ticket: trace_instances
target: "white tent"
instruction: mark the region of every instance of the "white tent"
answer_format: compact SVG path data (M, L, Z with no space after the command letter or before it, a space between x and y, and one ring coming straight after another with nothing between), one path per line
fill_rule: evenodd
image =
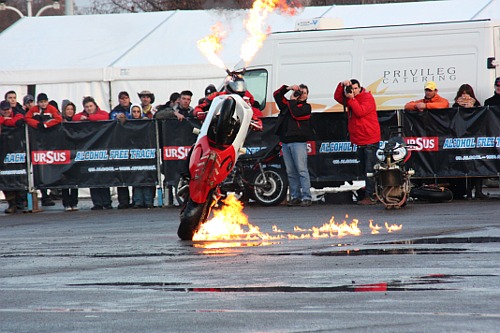
M210 33L210 27L220 20L226 28L228 36L225 41L221 57L230 69L240 60L240 47L247 35L242 25L248 10L228 11L176 11L145 13L80 16L28 17L22 19L0 35L0 45L8 46L8 50L0 53L0 91L2 95L9 90L16 90L21 97L27 93L28 85L36 85L36 93L45 92L54 100L70 99L78 105L84 95L94 96L103 109L116 105L118 92L124 90L130 92L133 102L138 102L137 92L147 89L156 94L156 104L164 103L172 92L187 89L194 91L194 101L201 97L204 87L210 83L220 83L224 75L224 71L209 63L197 48L196 42ZM292 17L276 13L269 15L268 22L273 32L294 30L298 20L323 17L340 19L345 28L367 26L466 20L485 18L498 18L500 14L500 0L451 0L411 3L313 7L307 7Z

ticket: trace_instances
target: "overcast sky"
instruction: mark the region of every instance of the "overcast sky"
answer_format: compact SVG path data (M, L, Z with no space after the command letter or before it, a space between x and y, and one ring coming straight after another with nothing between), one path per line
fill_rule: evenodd
M77 6L81 7L90 5L91 1L92 0L74 0L74 4Z

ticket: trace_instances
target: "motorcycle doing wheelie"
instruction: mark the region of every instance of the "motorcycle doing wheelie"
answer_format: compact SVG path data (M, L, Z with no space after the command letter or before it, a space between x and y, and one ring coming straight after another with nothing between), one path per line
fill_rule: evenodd
M400 208L406 205L410 193L411 187L410 177L415 173L413 169L406 170L405 163L410 157L410 152L404 140L401 136L396 136L383 143L380 148L376 151L376 155L379 162L374 167L374 172L367 176L374 177L375 185L375 194L378 200L383 203L386 209Z
M278 205L285 200L287 194L288 180L284 169L280 167L283 164L280 156L281 146L278 142L271 147L261 150L255 153L249 153L241 156L232 172L221 186L221 191L224 193L232 192L241 195L240 200L244 201L251 199L263 206L273 206Z
M228 94L215 97L206 116L205 120L200 129L189 159L189 170L190 176L188 189L183 207L180 214L180 223L177 234L181 240L192 240L193 236L202 223L206 222L211 210L217 203L221 196L220 186L232 171L235 166L239 156L245 153L243 145L252 121L253 111L246 101L237 94Z

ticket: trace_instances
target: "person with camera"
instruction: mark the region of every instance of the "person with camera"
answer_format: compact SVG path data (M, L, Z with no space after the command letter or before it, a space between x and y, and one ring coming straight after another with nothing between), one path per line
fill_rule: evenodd
M291 200L288 202L288 206L301 206L306 207L312 205L311 187L307 159L307 141L311 139L311 128L310 124L311 110L311 106L307 102L309 91L307 85L302 84L289 86L284 85L275 91L273 95L280 111L276 125L275 132L279 137L282 144L283 157L289 182ZM290 91L293 91L289 100L284 96Z
M355 79L351 79L339 83L335 91L334 96L335 100L347 108L348 130L351 143L357 145L357 157L359 161L359 166L366 184L365 191L365 196L362 200L358 201L358 205L371 205L376 203L374 196L375 189L374 182L372 178L367 177L367 173L372 173L374 165L376 164L376 150L378 149L381 136L381 132L376 109L376 104L372 94L360 85L359 81Z

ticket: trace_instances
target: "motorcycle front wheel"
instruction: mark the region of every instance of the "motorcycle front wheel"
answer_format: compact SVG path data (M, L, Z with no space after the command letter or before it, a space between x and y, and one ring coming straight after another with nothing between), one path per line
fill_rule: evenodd
M180 214L180 224L177 232L178 236L181 240L191 240L196 232L199 228L208 218L212 205L212 194L210 193L207 199L204 203L199 204L194 202L191 198L187 199L186 205Z
M250 189L249 194L252 199L264 206L273 206L278 205L285 200L287 194L288 182L286 174L283 170L275 168L266 168L263 173L257 173L253 176L252 183L254 186Z

